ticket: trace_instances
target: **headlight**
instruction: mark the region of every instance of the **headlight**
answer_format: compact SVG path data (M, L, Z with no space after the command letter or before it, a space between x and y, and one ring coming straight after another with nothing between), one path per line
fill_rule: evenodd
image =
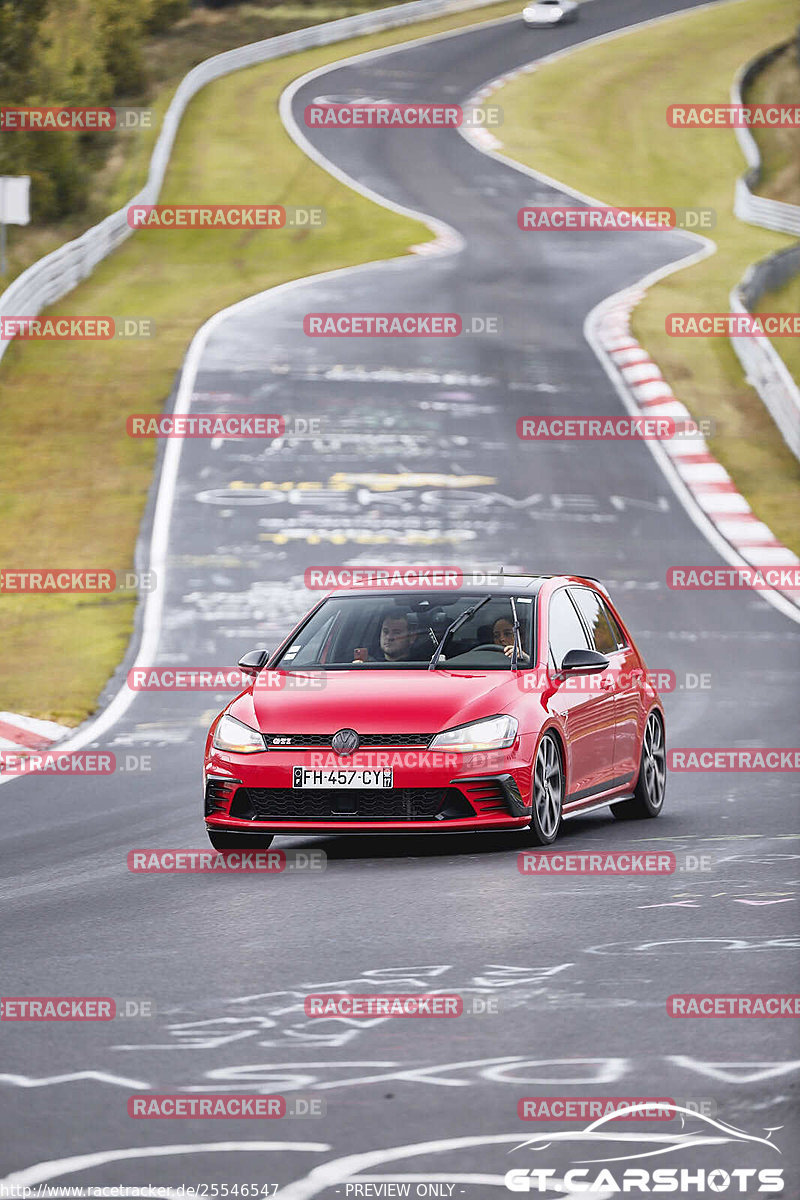
M228 714L224 714L217 727L213 739L213 746L217 749L238 753L248 753L266 750L265 743L261 734Z
M517 735L518 723L516 719L507 715L502 715L475 722L455 729L445 731L435 736L430 745L429 749L443 749L461 752L485 751L506 748L513 744Z

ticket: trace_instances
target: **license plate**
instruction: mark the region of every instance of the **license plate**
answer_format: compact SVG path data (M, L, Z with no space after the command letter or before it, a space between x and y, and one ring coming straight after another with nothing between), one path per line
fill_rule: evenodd
M393 769L346 769L320 769L293 767L293 787L305 789L327 789L331 788L354 789L391 789L393 785Z

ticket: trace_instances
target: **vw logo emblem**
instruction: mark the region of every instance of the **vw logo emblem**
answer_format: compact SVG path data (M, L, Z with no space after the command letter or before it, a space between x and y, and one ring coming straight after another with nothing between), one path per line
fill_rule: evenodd
M336 732L332 737L331 744L334 751L341 756L345 756L350 755L356 751L360 744L360 739L358 734L354 729L348 728L343 728Z

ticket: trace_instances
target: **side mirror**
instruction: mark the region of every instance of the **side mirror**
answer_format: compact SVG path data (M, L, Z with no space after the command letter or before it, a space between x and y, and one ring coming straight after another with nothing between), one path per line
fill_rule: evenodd
M270 657L270 652L263 650L252 650L241 657L237 664L244 674L254 677L265 667Z
M588 649L574 649L567 652L561 664L561 671L586 674L597 673L609 667L609 659L599 652Z

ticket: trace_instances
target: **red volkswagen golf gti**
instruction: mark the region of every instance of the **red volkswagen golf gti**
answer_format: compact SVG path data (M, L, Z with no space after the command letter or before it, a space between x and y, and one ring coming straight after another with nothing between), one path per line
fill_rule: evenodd
M604 588L593 579L575 576L506 576L498 588L449 591L339 591L318 602L273 655L256 649L238 663L254 681L215 718L207 739L204 769L205 821L214 848L266 848L275 835L527 830L537 844L553 843L563 820L609 804L617 818L654 817L662 810L666 780L664 717L661 702L632 639Z

